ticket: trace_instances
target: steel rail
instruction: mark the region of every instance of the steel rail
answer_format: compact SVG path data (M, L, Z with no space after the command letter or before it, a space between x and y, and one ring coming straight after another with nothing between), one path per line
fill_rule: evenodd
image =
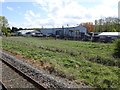
M27 75L23 73L25 72L23 72L19 70L14 66L10 64L10 63L5 60L0 58L1 61L11 68L17 73L23 77L25 79L31 83L37 88L40 90L48 90L41 85L39 84L41 83L39 83Z
M4 83L0 81L0 87L1 85L0 90L7 90L7 87L3 84Z

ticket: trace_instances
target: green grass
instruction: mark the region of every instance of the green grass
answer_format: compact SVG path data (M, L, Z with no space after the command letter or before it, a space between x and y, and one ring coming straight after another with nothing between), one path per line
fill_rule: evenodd
M70 80L76 80L77 82L81 81L88 85L90 85L94 87L100 87L105 88L107 87L120 88L120 67L119 69L120 64L120 60L118 57L117 59L113 57L114 45L115 44L94 43L90 42L72 41L63 40L45 39L38 38L22 37L12 37L8 38L3 38L2 41L3 48L9 51L10 52L15 52L18 54L24 55L25 57L34 59L35 60L43 61L44 63L48 62L51 66L51 67L47 69L51 71L51 73L56 73L60 76L67 78Z

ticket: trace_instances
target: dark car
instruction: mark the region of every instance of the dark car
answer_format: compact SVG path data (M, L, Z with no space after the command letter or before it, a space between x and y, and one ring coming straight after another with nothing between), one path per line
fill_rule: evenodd
M100 42L105 42L103 43L112 42L112 38L109 36L101 36L99 39Z

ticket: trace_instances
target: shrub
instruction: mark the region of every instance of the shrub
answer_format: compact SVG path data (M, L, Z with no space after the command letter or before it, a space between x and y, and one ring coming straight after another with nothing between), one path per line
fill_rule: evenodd
M117 39L115 42L115 47L114 52L114 56L120 58L120 39Z

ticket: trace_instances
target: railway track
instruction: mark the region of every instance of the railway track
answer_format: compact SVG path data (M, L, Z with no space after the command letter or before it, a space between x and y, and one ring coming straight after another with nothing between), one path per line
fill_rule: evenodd
M4 87L6 86L2 84L4 83L0 82L0 90L7 90L7 87Z
M43 90L47 89L51 89L58 88L56 89L71 88L87 88L88 86L80 84L77 84L73 82L69 81L65 79L60 78L53 75L51 75L43 70L42 69L38 69L27 63L22 60L18 59L15 57L9 54L2 52L0 52L1 55L0 60L1 61L3 62L13 69L15 70L13 71L19 72L19 74L25 78L30 82L31 80L31 84L32 82L34 86L38 88Z
M2 80L1 85L3 89L4 90L6 89L7 90L7 88L18 88L18 87L21 88L35 88L35 90L46 90L46 88L44 88L44 87L40 85L41 84L37 82L33 79L27 75L25 75L22 71L18 70L15 66L12 65L8 62L5 61L7 60L1 59L0 60L2 63L2 70L3 68L2 74L3 74L2 78L3 82ZM24 85L25 83L26 87ZM9 75L12 74L14 75ZM6 75L7 73L7 77ZM16 84L16 87L15 86ZM20 86L22 87L19 87Z

